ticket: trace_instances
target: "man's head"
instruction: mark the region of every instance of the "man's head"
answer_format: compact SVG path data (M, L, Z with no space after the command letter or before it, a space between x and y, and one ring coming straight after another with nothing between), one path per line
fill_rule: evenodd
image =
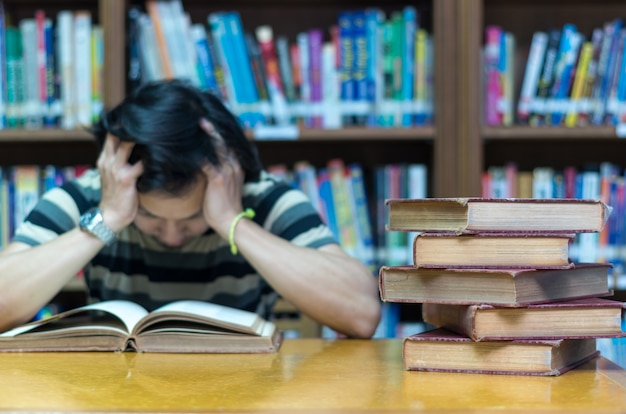
M169 80L155 82L144 85L133 92L114 108L103 115L92 130L101 148L108 132L123 141L134 142L135 146L129 160L130 164L142 159L145 170L137 182L137 188L140 193L147 193L156 190L176 196L184 193L196 184L203 165L209 163L218 167L220 163L218 153L222 144L226 146L225 150L235 155L244 172L246 181L255 179L262 168L255 148L246 138L236 118L225 107L217 97L207 92L203 92L182 81ZM216 134L208 135L199 125L201 117L205 119L213 126Z

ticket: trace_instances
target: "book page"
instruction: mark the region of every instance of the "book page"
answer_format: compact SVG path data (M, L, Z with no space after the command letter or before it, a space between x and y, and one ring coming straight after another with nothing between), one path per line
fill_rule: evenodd
M126 328L126 332L130 332L137 322L148 313L144 308L139 305L132 302L121 300L111 300L88 305L64 312L58 314L46 319L22 325L13 329L0 334L0 337L10 337L25 333L48 323L64 318L76 315L85 312L96 310L103 311L114 315L122 321ZM84 326L83 324L82 328L96 328L98 325L90 326Z
M256 313L207 302L191 300L184 300L170 303L159 308L150 313L135 329L140 330L145 326L159 321L180 319L182 321L190 321L211 323L217 326L239 331L246 333L259 334L259 330L264 320Z

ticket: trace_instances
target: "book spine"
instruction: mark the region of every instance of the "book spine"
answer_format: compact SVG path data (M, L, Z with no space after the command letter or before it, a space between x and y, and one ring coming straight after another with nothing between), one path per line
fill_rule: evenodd
M92 86L91 57L91 39L92 23L90 11L76 11L74 14L74 73L76 107L76 118L78 125L85 126L90 126L92 122L92 104L91 100Z
M524 77L521 89L517 112L517 116L518 122L526 124L529 119L531 111L531 106L536 94L539 77L548 43L548 34L544 32L535 32L532 39Z
M312 29L308 31L309 41L310 70L311 92L311 104L312 113L310 126L313 128L323 128L323 123L322 108L321 108L323 96L322 95L323 86L322 73L322 55L323 33L321 29Z
M605 33L598 68L599 76L597 84L596 82L597 91L595 95L596 100L594 110L592 114L591 123L594 125L601 125L604 123L608 98L609 90L612 80L613 67L615 62L622 24L621 19L616 19L605 26Z
M329 172L327 168L320 168L318 171L318 175L317 180L319 192L319 197L320 203L324 212L323 216L326 220L326 224L329 228L339 244L340 239L340 235L337 222L330 177Z
M427 60L427 49L428 35L426 30L422 28L416 31L415 50L415 83L414 88L415 112L415 126L424 126L427 122L427 93L428 89L427 80L428 73Z
M486 39L484 55L486 80L485 101L485 113L487 125L502 125L502 120L498 108L498 103L502 95L500 78L498 67L501 52L500 41L502 34L502 29L498 26L491 25L485 28L485 35Z
M7 120L7 90L8 86L6 69L7 61L6 55L7 53L7 41L6 37L7 25L3 1L0 1L0 130L4 129L8 127Z
M39 90L39 76L37 60L37 32L35 19L28 18L20 20L20 27L23 43L24 58L25 78L25 104L24 108L25 116L25 128L30 129L38 129L43 126Z
M368 91L367 68L368 51L367 46L367 40L366 17L364 10L355 10L352 14L352 30L353 62L352 73L353 89L354 113L353 124L359 126L365 126L367 123L367 115L368 111L367 102Z
M234 89L236 94L237 104L243 104L243 108L239 113L240 118L246 128L252 128L265 123L265 118L258 108L259 99L248 51L245 39L245 35L239 14L235 12L224 13L226 29L231 42L232 49L230 52L233 65L236 70L230 74L236 73L236 78L233 78ZM225 51L228 59L230 51Z
M62 119L61 126L65 129L72 129L76 126L75 103L74 64L73 44L74 44L73 36L74 28L73 13L70 11L60 11L57 16L57 28L58 50L59 61L58 66L60 74L60 95L62 110Z
M624 40L622 46L621 58L618 67L618 72L616 76L617 81L616 92L616 106L613 115L612 123L616 125L626 123L626 53L624 53ZM625 33L626 29L623 29L623 33Z
M59 77L57 61L57 42L55 38L54 27L52 20L48 18L44 23L44 28L46 55L46 99L47 97L44 122L46 126L58 127L60 124L62 109L60 101L59 81Z
M392 122L390 126L396 127L400 127L402 122L401 105L402 101L403 63L403 55L404 21L402 12L393 12L391 18L392 32L391 53L393 65L392 74L393 83L392 84Z
M7 126L12 129L23 127L23 119L24 87L24 81L22 49L22 40L20 30L14 27L8 27L6 31L6 64L7 86L7 103L6 108Z
M309 40L308 33L304 32L300 32L297 36L297 43L299 55L299 65L301 78L300 99L301 105L303 108L308 106L311 101L311 86L310 67L309 44ZM300 111L302 122L305 127L311 127L311 118L305 109Z
M290 121L290 116L279 67L278 57L275 45L273 30L270 26L264 25L256 28L256 38L258 42L267 78L267 85L275 121L279 125L287 125Z
M129 92L134 91L141 84L143 73L140 50L140 37L139 19L142 13L141 8L137 5L130 5L127 13L128 25L127 35L128 43L128 64L127 79Z
M171 79L174 75L170 55L169 57L167 42L165 32L164 23L161 18L159 10L159 0L146 0L145 5L146 10L150 18L158 47L158 50L160 58L160 66L162 70L164 78Z
M46 60L47 55L46 48L45 19L46 20L45 12L38 8L35 12L36 34L36 56L38 92L39 96L38 99L40 107L40 113L42 114L43 126L54 126L50 124L50 117L48 111L48 90L46 78L47 65Z
M604 35L604 31L600 28L594 28L591 39L593 51L587 70L583 90L582 97L579 106L579 111L577 119L578 126L587 126L590 122L590 115L594 104L593 97L596 79L598 75L598 64Z
M361 259L362 263L366 265L373 274L377 271L374 241L368 199L365 184L363 170L360 164L353 163L347 166L351 183L351 187L353 191L354 213L354 217L356 220L356 227L358 230L358 237L361 243L362 248Z
M275 48L276 46L277 55L281 77L283 84L285 97L289 103L296 101L296 95L291 65L290 46L287 37L283 36L277 36Z
M149 16L145 14L138 15L139 47L139 52L142 68L142 82L149 82L164 78L163 67L162 69L160 54L153 22Z
M406 6L403 10L403 36L402 67L402 98L401 125L404 127L412 127L414 118L412 106L414 91L415 67L415 49L416 33L418 29L418 14L414 6Z
M575 65L582 39L582 35L577 30L576 26L567 23L563 28L560 45L559 56L557 59L555 70L555 79L552 91L552 107L548 110L551 116L550 121L551 125L558 126L562 124L565 112L567 111L567 99L569 95L572 74Z
M339 38L340 49L339 52L339 59L340 98L342 103L343 126L350 126L354 124L354 119L351 106L355 95L355 84L353 76L354 60L354 48L353 44L354 40L353 29L353 20L351 11L341 11L338 16Z
M190 26L190 33L195 49L195 53L197 58L197 62L199 78L202 89L216 94L218 87L215 76L213 64L209 48L206 30L202 24L197 23Z
M336 220L340 244L345 251L352 257L358 258L358 253L354 229L352 212L349 199L348 190L346 186L345 175L346 169L344 163L341 159L330 159L327 164L327 169L329 177Z
M532 110L529 122L531 126L540 126L545 124L546 106L554 80L555 65L561 36L561 31L557 29L553 29L548 32L549 38L543 66L540 77L538 82L536 98L532 105Z
M221 75L217 77L218 81L222 78L223 86L223 97L230 110L237 113L237 104L234 86L234 76L232 72L232 63L227 57L226 51L232 49L229 41L222 12L216 12L208 15L207 19L213 44L216 59L214 60L219 66Z
M382 58L381 25L384 19L384 14L380 8L370 7L365 10L366 49L367 60L366 63L366 81L367 85L366 94L366 100L368 104L367 126L372 127L378 126L379 104L382 100Z
M582 98L587 71L593 52L593 46L591 42L585 42L581 48L579 59L572 88L571 96L566 117L564 123L566 127L575 127L578 123L578 118L580 102Z
M334 42L325 42L322 47L322 94L323 128L330 129L336 129L341 128L341 115L338 109L339 101L339 76L337 68L336 48Z

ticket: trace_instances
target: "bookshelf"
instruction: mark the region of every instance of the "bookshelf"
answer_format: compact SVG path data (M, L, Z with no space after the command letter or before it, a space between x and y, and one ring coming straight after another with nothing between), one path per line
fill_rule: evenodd
M463 60L460 66L465 69L457 74L460 97L459 124L468 126L457 134L459 145L468 149L459 154L459 161L465 173L456 184L460 195L479 195L481 191L481 174L488 166L505 164L510 161L516 162L521 169L530 169L539 166L550 166L557 169L571 164L582 166L587 163L612 162L622 167L626 165L622 156L626 148L626 140L618 138L613 126L571 127L534 127L522 126L500 127L485 126L482 121L483 97L481 87L476 86L482 84L482 64L479 53L482 47L485 27L492 24L498 24L516 36L514 90L516 94L515 104L520 90L532 34L536 31L555 27L560 28L566 23L574 23L580 31L588 36L594 27L602 27L605 22L626 15L626 4L617 0L588 1L582 0L565 1L553 0L540 1L524 0L512 2L501 0L471 0L459 2L459 51Z

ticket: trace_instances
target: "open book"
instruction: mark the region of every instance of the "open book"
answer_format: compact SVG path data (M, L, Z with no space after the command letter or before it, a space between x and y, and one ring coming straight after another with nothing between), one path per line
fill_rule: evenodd
M0 334L0 351L121 351L184 353L262 353L275 352L279 349L283 335L272 322L267 321L255 313L206 302L187 300L173 302L150 312L132 301L112 300L92 304L57 314L47 319L25 324Z

